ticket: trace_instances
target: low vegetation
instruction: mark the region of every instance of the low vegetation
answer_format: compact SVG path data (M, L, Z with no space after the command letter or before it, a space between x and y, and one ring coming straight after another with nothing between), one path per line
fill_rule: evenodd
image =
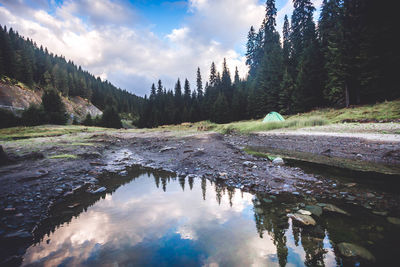
M44 126L22 127L14 127L10 128L0 129L0 140L3 141L9 140L24 139L42 137L50 137L81 132L93 132L106 130L104 128L96 127L91 127L71 125L67 126L43 125Z
M300 118L320 116L326 119L331 123L350 122L379 122L396 121L400 120L400 99L392 101L387 101L373 105L353 106L348 108L336 109L320 109L316 110L306 113L298 114L291 117L293 118L302 117Z
M71 154L61 154L57 155L53 155L48 157L50 159L75 159L79 158L75 155Z
M329 123L325 118L315 116L317 117L302 118L302 117L290 119L280 122L273 122L263 123L262 120L258 120L235 122L226 124L216 125L212 128L216 131L226 134L227 133L236 132L244 134L254 132L267 131L276 129L287 128L298 128L315 126L324 125Z

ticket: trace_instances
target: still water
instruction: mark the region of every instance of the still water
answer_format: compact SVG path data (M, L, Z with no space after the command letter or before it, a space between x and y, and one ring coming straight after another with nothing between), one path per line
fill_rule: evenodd
M37 243L29 248L24 256L23 265L38 266L344 266L363 266L367 264L373 266L386 266L395 256L387 256L399 251L394 244L398 244L398 229L375 217L370 220L358 211L352 210L352 216L323 214L317 221L317 227L303 227L294 223L285 215L298 206L298 200L283 196L254 195L242 192L237 189L227 188L201 178L177 178L168 174L141 172L124 177L126 183L103 195L85 207L82 211L56 227ZM336 242L353 242L370 250L378 260L374 262L365 262L361 259L344 259L335 247Z

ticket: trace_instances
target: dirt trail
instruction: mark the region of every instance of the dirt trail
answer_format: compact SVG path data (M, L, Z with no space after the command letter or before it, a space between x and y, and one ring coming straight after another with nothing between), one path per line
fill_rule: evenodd
M328 146L334 156L345 157L360 153L364 156L361 160L376 159L373 155L387 153L387 161L398 162L397 154L388 153L399 148L399 142L381 142L351 137L316 135L293 135L281 133L271 135L262 133L248 136L226 135L210 132L142 132L121 130L95 133L84 133L44 138L5 142L3 148L14 163L0 167L0 251L1 265L21 256L25 250L33 241L41 222L51 220L50 213L53 207L67 200L80 203L76 196L102 194L108 192L102 173L109 172L126 175L126 168L135 164L155 169L162 169L175 172L180 176L203 177L248 191L272 194L290 194L315 201L322 199L333 201L345 201L371 209L387 211L393 216L400 216L399 196L395 194L371 191L355 184L348 184L328 178L306 173L300 168L274 164L263 158L257 158L244 152L243 147L249 145L274 145L289 149L300 150L309 147L316 153L322 153ZM4 250L10 242L21 246L16 250ZM61 154L72 154L78 158L50 158Z

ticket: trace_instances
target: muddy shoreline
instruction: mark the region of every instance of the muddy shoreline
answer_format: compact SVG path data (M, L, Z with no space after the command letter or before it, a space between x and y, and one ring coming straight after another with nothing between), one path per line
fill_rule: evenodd
M116 131L112 132L84 133L42 138L25 139L20 142L6 142L3 147L8 156L14 162L0 167L0 208L1 218L0 227L1 265L18 265L26 248L40 238L47 230L42 226L52 221L57 225L66 219L53 220L54 214L64 214L68 218L81 212L83 199L94 201L119 186L123 181L110 181L103 173L114 173L119 177L127 176L130 165L136 165L173 172L182 177L202 177L247 191L274 195L281 194L290 194L298 197L300 202L313 203L321 200L337 204L361 206L368 210L377 212L385 216L400 217L400 200L398 194L367 189L356 183L349 183L306 172L296 166L276 165L264 158L257 158L242 151L245 146L255 146L272 147L280 142L279 148L307 152L317 155L329 149L332 156L367 162L398 164L399 142L376 142L359 139L349 139L337 137L333 140L326 137L311 136L293 137L286 135L284 139L278 136L274 137L259 135L242 136L234 135L225 135L209 132L141 132ZM345 156L358 154L363 156L356 159ZM383 155L387 155L383 161L375 160ZM60 155L73 155L74 157L56 157ZM306 151L308 147L316 151Z

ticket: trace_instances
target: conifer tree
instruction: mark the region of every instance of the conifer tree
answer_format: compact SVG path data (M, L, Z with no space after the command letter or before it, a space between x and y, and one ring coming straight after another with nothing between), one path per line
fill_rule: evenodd
M266 3L266 16L264 20L265 25L264 26L265 37L264 42L264 55L260 69L257 75L257 90L260 90L260 94L261 96L258 101L262 101L256 105L261 107L261 115L278 109L278 105L280 86L282 79L283 62L281 45L280 44L279 35L275 29L276 23L275 16L276 18L276 13L275 0L268 0Z
M58 92L53 88L48 88L48 89L44 91L42 98L42 104L45 115L47 118L47 122L53 124L65 124L67 121L67 116L64 103L63 103L61 98Z
M198 66L197 73L196 81L197 87L197 96L200 100L202 98L203 94L202 78L201 76L200 69Z
M256 40L256 35L255 30L253 26L251 26L251 27L248 34L246 48L247 49L246 56L246 65L250 66L249 67L249 75L254 77L256 68L255 65L255 58L256 54L255 50L256 48L255 44Z
M210 68L210 75L209 82L209 86L212 87L216 86L217 82L217 73L216 69L215 64L213 61Z

